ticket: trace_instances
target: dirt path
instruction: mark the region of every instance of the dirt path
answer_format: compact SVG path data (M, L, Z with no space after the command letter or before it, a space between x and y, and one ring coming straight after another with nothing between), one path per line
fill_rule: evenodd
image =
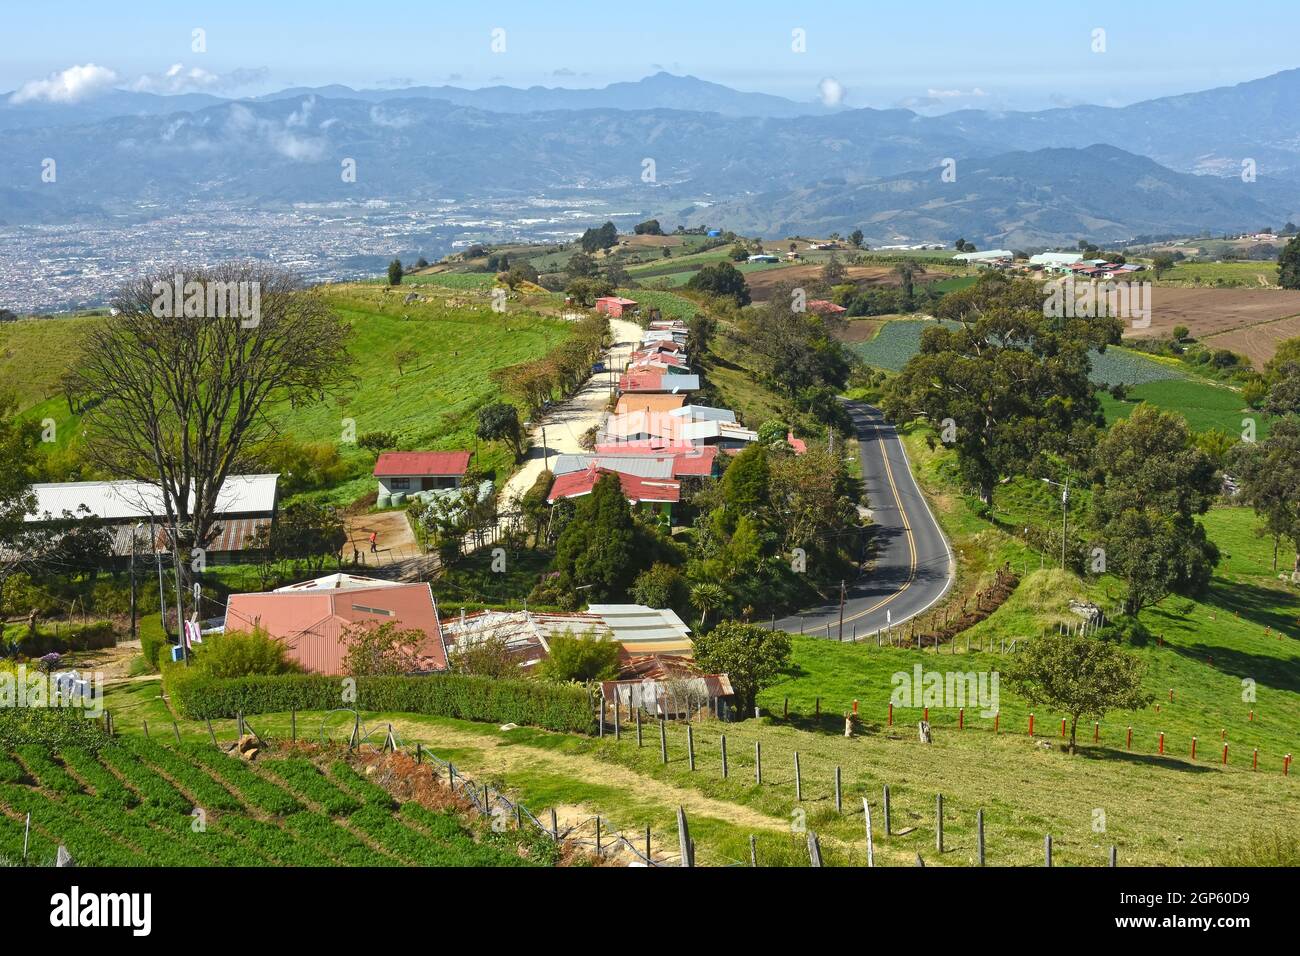
M499 773L508 780L511 770L544 770L575 778L620 788L640 799L656 802L670 808L680 805L690 814L707 816L752 829L788 832L788 820L764 814L742 805L712 799L690 788L677 787L612 763L581 754L559 754L531 747L500 747L509 732L503 732L497 737L462 732L452 729L397 721L394 726L406 740L419 739L436 754L440 747L461 747L483 751L485 756L481 766L473 768L474 774Z
M600 422L610 397L610 372L595 373L574 396L549 410L544 420L530 432L531 447L526 460L506 483L498 499L504 503L518 501L532 486L555 454L585 452L580 442L584 433ZM604 359L607 368L613 368L616 374L627 361L633 348L639 343L642 331L637 323L611 317L610 324L614 342Z

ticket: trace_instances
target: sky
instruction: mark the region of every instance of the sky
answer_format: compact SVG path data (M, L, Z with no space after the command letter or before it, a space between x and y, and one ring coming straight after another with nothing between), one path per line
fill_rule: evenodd
M491 1L225 0L214 4L170 0L65 0L43 3L0 2L0 91L25 90L28 99L85 97L112 86L168 93L202 91L231 96L255 95L291 86L339 83L359 88L423 85L600 87L663 70L804 101L828 98L852 107L909 107L932 113L956 108L1031 109L1086 103L1113 105L1240 82L1299 66L1300 4L1293 0L1262 0L1236 5L1208 0L1137 0L1090 10L1083 4L933 0L912 4L871 0L819 0L815 5L755 0L630 0L495 0Z

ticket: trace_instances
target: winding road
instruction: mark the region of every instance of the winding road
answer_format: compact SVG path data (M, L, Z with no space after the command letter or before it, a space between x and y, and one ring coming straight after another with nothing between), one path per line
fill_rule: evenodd
M847 584L843 612L842 640L850 640L855 632L859 639L899 624L929 609L947 592L953 580L954 566L951 550L912 475L905 450L895 430L878 409L860 402L845 402L858 436L864 484L875 527L874 568ZM837 594L834 601L776 621L774 626L787 632L840 638L841 610Z

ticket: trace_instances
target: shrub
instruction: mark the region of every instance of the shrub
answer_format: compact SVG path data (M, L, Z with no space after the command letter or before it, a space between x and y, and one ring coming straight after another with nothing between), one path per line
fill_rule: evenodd
M251 632L232 632L207 638L201 647L196 648L193 668L200 670L214 678L235 678L256 675L275 675L295 672L300 669L295 662L285 659L286 646L268 635L263 629L256 628Z
M1144 646L1150 642L1151 635L1148 629L1135 617L1122 617L1108 623L1096 633L1099 638L1121 644L1125 644L1137 647Z
M81 624L60 623L56 625L39 626L35 634L30 633L26 626L11 628L5 634L8 652L28 657L37 657L53 652L60 653L68 651L97 649L116 646L116 634L112 624L106 620Z
M88 719L82 708L53 708L9 707L0 709L0 751L12 749L22 744L39 744L51 751L64 747L74 746L96 750L108 742L108 738L97 721Z
M460 674L444 673L414 677L356 677L356 706L359 710L417 713L496 723L510 722L558 731L586 733L592 728L594 709L585 688L556 686L521 680L500 680ZM333 709L341 705L342 678L315 674L258 675L239 678L215 678L198 669L169 663L163 667L164 688L173 706L188 719L232 718L241 714Z
M620 643L600 637L578 636L569 633L556 635L549 639L550 655L539 667L544 680L557 683L576 681L581 682L616 679L619 669Z
M139 631L143 656L150 666L152 670L157 671L164 659L164 648L169 648L171 644L166 635L160 632L143 629Z

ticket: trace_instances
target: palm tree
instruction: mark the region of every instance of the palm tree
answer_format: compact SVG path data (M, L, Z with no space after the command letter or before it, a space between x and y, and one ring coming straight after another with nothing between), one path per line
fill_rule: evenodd
M700 629L704 630L707 615L710 610L717 611L726 606L728 602L728 594L719 584L705 582L693 586L690 593L690 601L700 612Z

